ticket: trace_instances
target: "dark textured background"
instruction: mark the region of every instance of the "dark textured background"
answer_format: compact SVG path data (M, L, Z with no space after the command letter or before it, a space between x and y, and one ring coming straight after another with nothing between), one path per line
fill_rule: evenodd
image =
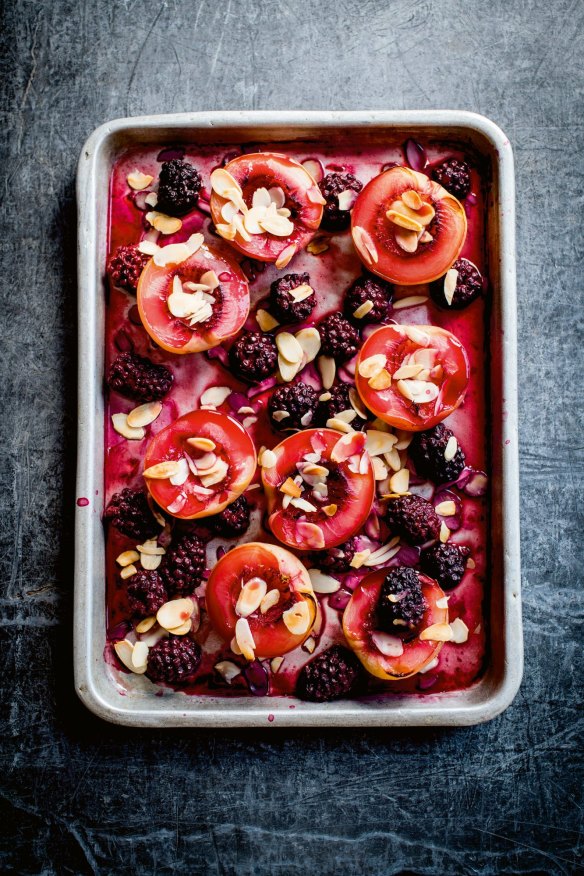
M88 0L5 0L3 12L1 159L2 362L1 477L3 698L1 775L4 872L22 873L357 874L576 873L582 850L578 699L582 698L578 546L581 533L582 419L581 397L582 249L583 52L582 2L510 0L310 0L92 2ZM514 706L489 725L455 731L161 732L115 729L92 718L74 698L71 667L72 521L75 442L75 165L82 143L93 128L111 118L145 113L213 109L445 108L478 110L500 123L514 144L517 168L523 585L526 644L526 678Z

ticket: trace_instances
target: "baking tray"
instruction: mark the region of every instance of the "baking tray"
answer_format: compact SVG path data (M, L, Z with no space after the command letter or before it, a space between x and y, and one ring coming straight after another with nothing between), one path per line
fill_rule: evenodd
M79 337L78 390L78 448L77 497L87 497L90 503L76 507L74 648L75 688L83 703L98 716L116 724L157 727L196 726L358 726L471 725L494 718L512 702L521 682L523 663L520 587L516 335L514 176L512 151L508 139L496 125L481 115L459 111L263 112L211 112L118 119L95 129L82 149L77 174L78 221ZM487 214L487 249L492 295L490 323L491 509L491 563L488 664L479 681L462 691L433 694L377 697L317 704L281 697L250 697L224 698L171 693L158 698L150 692L128 691L115 681L103 656L106 638L105 585L105 544L102 520L104 494L103 391L105 301L103 291L103 272L107 247L109 178L113 159L122 148L138 144L272 142L330 138L340 134L365 141L424 135L464 143L489 160L491 170Z

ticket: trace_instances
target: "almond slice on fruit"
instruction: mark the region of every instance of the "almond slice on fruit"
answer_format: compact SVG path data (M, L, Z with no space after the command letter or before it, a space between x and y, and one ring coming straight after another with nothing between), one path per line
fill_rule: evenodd
M457 644L461 644L468 641L469 629L465 622L460 618L457 618L450 623L450 627L452 634L452 641Z
M419 233L423 232L424 225L420 222L410 216L404 214L393 209L391 209L386 212L386 216L389 221L403 229Z
M352 456L356 454L360 454L365 450L366 442L366 436L361 432L354 431L349 434L345 434L337 440L331 452L331 459L333 462L340 463L347 460Z
M336 366L334 358L322 355L318 359L318 367L321 377L324 389L330 389L334 383L336 371Z
M372 429L366 431L366 448L371 456L378 456L390 452L396 443L397 437L391 433Z
M275 206L271 207L258 219L258 223L261 229L273 235L281 237L286 237L290 235L294 232L294 224L286 217L277 213Z
M280 592L276 587L266 593L261 601L260 606L260 613L264 614L268 611L278 603L280 599Z
M442 520L439 535L439 539L441 543L446 543L449 539L451 532L447 525Z
M111 417L114 430L123 437L129 440L142 440L145 436L145 432L143 428L132 428L127 421L127 415L123 413L116 413Z
M122 567L126 567L135 562L139 560L139 553L135 550L128 550L119 554L115 561Z
M162 406L161 402L150 402L139 406L132 410L127 416L127 423L132 428L140 428L149 425L156 420L162 410Z
M378 263L379 258L377 249L369 233L363 228L359 226L355 226L352 230L354 244L363 260L369 265Z
M316 506L301 497L292 497L290 504L298 509L307 513L313 513L317 511Z
M277 461L277 457L273 450L268 449L264 449L260 457L259 463L262 468L272 468L276 465Z
M202 437L194 436L186 439L186 443L190 446L194 448L202 451L206 453L214 451L216 449L216 445L214 441L208 438Z
M212 405L217 407L224 403L227 398L231 393L231 388L224 386L213 386L205 390L202 394L200 400L200 405Z
M374 475L376 481L381 481L385 480L388 476L388 469L385 463L377 456L374 456L371 461L373 467Z
M353 433L355 431L351 425L347 422L337 417L332 417L334 418L329 418L326 422L326 427L347 434Z
M213 666L216 672L229 684L239 675L241 674L241 670L234 662L225 660L226 661L220 661Z
M299 520L296 523L296 527L298 534L307 547L317 549L319 550L325 548L325 542L323 533L321 528L316 524L305 521Z
M414 343L424 348L429 346L431 341L430 337L427 333L415 326L402 326L407 337Z
M311 619L310 610L306 601L299 601L282 613L282 619L287 629L294 635L303 635L309 630Z
M231 197L234 191L241 196L242 190L240 185L237 181L228 171L223 168L217 168L212 172L210 177L211 187L219 196L227 200L231 200Z
M341 588L341 583L337 579L318 570L313 568L308 570L314 592L321 594L331 594L336 592Z
M136 633L140 634L144 634L153 628L156 623L156 616L151 616L143 619L136 624L135 629Z
M457 452L458 448L458 443L456 437L453 435L451 435L448 440L444 452L444 459L447 461L451 461L455 456Z
M297 250L297 246L293 244L290 244L282 250L275 263L276 268L280 269L286 267L295 255Z
M218 459L214 467L205 474L201 475L201 483L206 489L223 481L227 474L229 467L226 461L222 459Z
M255 650L256 646L248 620L241 616L236 622L235 631L235 637L236 643L243 656L249 661L255 660Z
M158 231L162 234L169 235L178 232L182 227L182 220L178 218L166 215L157 211L151 211L146 214L146 220Z
M297 364L302 361L303 353L303 349L295 336L288 332L280 332L276 337L276 345L281 356L290 364Z
M448 623L437 623L428 627L420 632L419 637L420 641L430 641L447 642L452 640L453 635L451 627Z
M263 332L267 332L279 326L281 324L266 310L259 308L256 313L256 320L260 328Z
M412 189L413 190L407 190L401 194L401 199L406 206L412 210L416 211L419 210L424 202L417 191Z
M364 317L373 309L374 305L372 301L368 299L359 306L353 313L353 317L356 319L361 319Z
M179 514L185 505L187 501L187 497L185 493L180 492L172 503L167 506L167 509L170 514Z
M225 239L232 242L235 238L237 233L237 229L233 223L217 223L215 227L218 234Z
M189 474L189 466L187 461L184 457L177 462L179 467L177 472L169 478L170 482L173 486L181 486L185 483L188 478Z
M181 469L179 461L175 460L167 460L151 466L143 472L144 477L151 479L167 479L174 475L178 474Z
M179 243L177 244L170 244L166 246L158 248L153 257L153 261L157 266L164 267L173 264L180 264L191 256L191 252L185 243Z
M170 631L179 628L189 620L194 610L194 603L192 599L188 598L179 598L164 603L158 611L156 615L157 621L162 628Z
M407 230L397 226L395 233L395 240L399 247L404 251L410 253L415 253L418 247L418 232L414 230Z
M245 583L241 590L236 603L235 610L240 617L247 617L257 610L266 594L267 590L267 585L265 581L258 577L254 577Z
M284 483L279 487L279 491L294 498L300 497L302 492L301 488L292 478L288 477Z
M302 349L303 353L303 361L307 364L311 362L316 358L321 346L320 334L316 328L312 327L301 329L294 337Z
M373 378L381 372L386 367L387 359L384 354L376 354L363 360L359 364L358 371L359 375L367 379Z
M424 404L435 400L439 394L439 387L432 383L418 380L409 379L405 380L398 380L396 384L398 390L403 397L417 404Z
M402 365L393 375L394 380L413 378L417 377L423 369L423 365L418 363L414 363L412 364Z
M392 380L391 376L388 371L384 368L376 375L368 380L368 385L373 389L380 391L387 389L391 386Z
M379 548L368 556L364 563L365 566L372 567L385 564L399 552L401 548L399 537L395 537L387 544Z
M156 243L148 239L144 239L138 243L137 247L140 252L147 255L152 256L157 253L160 248Z
M399 637L380 631L374 631L371 635L371 639L376 648L385 656L390 657L398 657L403 655L404 649L403 641Z
M349 211L353 206L357 198L358 193L351 189L347 189L340 192L337 198L339 210L344 211Z

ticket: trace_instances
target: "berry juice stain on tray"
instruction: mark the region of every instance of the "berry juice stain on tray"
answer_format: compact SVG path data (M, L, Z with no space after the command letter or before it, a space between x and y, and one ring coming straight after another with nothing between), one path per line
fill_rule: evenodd
M106 427L107 663L120 671L142 676L154 697L166 688L213 696L294 696L313 701L409 693L420 696L469 687L481 674L485 653L485 589L489 565L485 332L486 278L483 189L478 161L458 151L410 141L340 155L333 146L295 143L245 152L221 146L163 150L134 147L119 158L112 171L108 261L104 266L109 285L106 333L107 419Z

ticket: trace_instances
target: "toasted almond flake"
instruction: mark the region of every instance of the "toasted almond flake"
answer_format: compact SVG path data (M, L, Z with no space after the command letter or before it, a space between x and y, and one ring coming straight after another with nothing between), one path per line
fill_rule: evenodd
M261 603L267 592L267 584L264 580L256 576L247 581L243 586L238 597L235 608L235 612L241 617L248 617L259 608Z
M314 290L310 285L306 284L300 284L300 285L290 290L288 294L292 297L295 302L300 302L306 299L314 294Z
M133 189L137 191L141 191L147 188L153 182L153 176L145 174L137 169L135 169L130 173L128 174L127 179L128 185Z
M448 305L451 305L452 303L458 280L458 270L452 268L447 271L444 280L444 296Z
M428 347L431 340L428 334L415 326L402 326L403 329L407 337L414 343L422 347Z
M141 674L145 671L146 667L138 669L134 666L132 659L134 649L134 645L126 639L114 643L114 649L117 656L127 669L137 674Z
M419 219L420 223L424 226L428 226L431 222L435 215L435 210L431 204L427 203L423 203L419 209L416 213L416 215Z
M177 472L169 478L170 482L173 486L181 486L185 483L188 478L189 474L189 466L187 461L184 457L177 461L179 467Z
M258 223L263 230L273 235L281 237L286 237L290 235L294 232L294 224L285 216L277 213L274 204L273 208L268 208L264 215L258 218Z
M141 241L137 246L138 250L142 253L151 256L155 255L159 249L159 246L151 240L146 239Z
M414 363L412 364L402 365L393 375L394 380L413 378L417 377L423 369L423 365L418 363Z
M444 609L448 608L448 604L449 598L448 596L444 596L437 600L435 604L437 608Z
M316 648L316 641L313 636L309 636L302 645L302 649L310 654L312 654Z
M394 447L389 451L384 453L384 457L389 466L394 472L398 472L402 467L401 459L398 451Z
M202 451L206 453L214 451L216 449L216 445L214 441L208 438L195 436L186 439L186 443L190 446L194 448Z
M456 513L456 503L452 500L449 500L438 503L435 507L435 512L441 516L454 516Z
M373 390L382 391L390 387L392 382L392 378L388 371L384 368L376 375L368 380L368 384Z
M390 433L374 429L371 429L366 431L366 448L371 456L378 456L390 452L394 446L397 440L396 436Z
M353 206L357 198L358 193L351 189L346 189L339 193L337 197L338 202L339 210L344 211L350 210Z
M392 539L387 545L383 546L375 551L365 560L364 565L368 567L373 567L387 563L391 559L400 551L401 547L399 544L395 545L395 539Z
M413 253L417 251L419 241L418 232L414 230L408 230L397 226L395 230L395 241L402 250L409 253Z
M306 547L317 549L319 550L325 547L324 535L322 529L316 524L306 521L298 520L296 526L297 534Z
M116 413L111 417L114 430L123 437L129 440L142 440L145 435L144 428L134 428L129 425L127 421L127 415L123 413Z
M234 191L241 195L242 191L241 187L237 181L230 172L223 168L217 168L211 173L210 180L212 190L217 193L220 197L230 200Z
M320 571L320 570L314 568L308 570L314 592L321 594L331 594L336 592L340 589L341 585L340 581L333 577Z
M357 416L357 412L353 409L349 409L340 411L335 414L335 418L343 421L347 423L351 423L355 420Z
M233 223L217 223L215 227L218 234L225 239L232 242L235 238L237 233L237 229Z
M158 248L153 257L154 263L158 266L163 267L172 264L180 264L191 256L191 252L185 243L179 243L177 244L170 244L166 246Z
M476 568L476 564L473 558L469 557L467 560L466 566L467 568L472 570Z
M439 538L441 543L446 543L451 535L450 530L446 524L442 520L440 529Z
M317 511L316 506L301 497L298 498L294 497L291 500L290 504L298 509L307 513L313 513Z
M156 618L160 626L169 631L177 629L189 619L193 613L195 605L192 599L188 598L181 598L168 601L161 606L157 613Z
M181 219L163 214L157 211L151 211L146 214L146 220L158 231L162 234L168 235L176 233L181 229L182 225Z
M302 361L303 354L303 350L300 344L293 334L284 331L276 335L276 345L282 357L290 364L297 364Z
M253 415L256 413L254 408L246 405L241 407L238 410L238 414Z
M143 472L144 477L151 479L167 479L176 474L182 469L178 460L167 460L149 467Z
M386 355L382 354L376 354L359 362L358 371L359 375L367 379L372 378L379 374L385 367L387 363Z
M420 209L423 203L422 199L417 191L412 189L413 190L408 190L402 193L401 199L406 206L412 210L416 211Z
M302 360L295 363L288 362L283 356L279 355L278 358L278 366L281 379L287 383L291 382L302 368Z
M306 365L311 362L316 358L321 346L320 334L316 328L312 327L301 329L294 337L302 349L303 353L303 361Z
M278 603L280 599L280 592L276 587L266 593L262 599L260 603L260 613L264 614L268 611Z
M292 478L288 477L284 483L279 487L280 492L295 498L300 497L302 492L301 488Z
M407 468L403 468L392 475L389 482L390 490L395 493L404 494L408 491L409 483L409 471Z
M433 236L426 230L424 230L424 231L420 237L419 240L420 243L429 243L433 241Z
M461 644L468 641L469 629L465 622L460 618L457 618L450 623L450 627L452 635L451 641L457 644Z
M318 359L318 367L321 377L324 389L329 389L333 386L336 372L336 366L334 358L327 356L320 356Z
M219 458L213 467L207 472L201 476L201 482L204 488L208 488L222 482L226 476L229 468L228 463L224 460Z
M450 625L447 623L437 623L428 627L420 632L419 637L420 641L431 641L446 642L452 640L452 631Z
M336 417L332 417L326 421L326 427L347 434L354 432L353 427L347 422Z
M260 187L253 192L252 201L252 209L254 208L261 207L265 208L269 207L272 202L270 194L267 188L263 187Z
M125 580L137 573L138 570L134 563L131 563L123 568L120 573L120 577Z
M226 660L224 661L220 661L213 666L216 672L229 684L239 675L241 674L241 669L236 664L231 661Z
M216 453L211 451L205 453L197 459L192 461L197 475L208 474L213 473L217 468L219 458Z
M267 332L279 326L279 322L268 312L266 310L259 308L256 313L256 320L260 328L263 332Z
M389 221L401 228L418 233L424 232L422 223L411 217L395 210L391 209L386 212L386 216Z
M353 568L361 568L371 553L371 549L365 549L355 553L352 560L351 559L350 566Z
M219 406L224 403L227 398L231 393L231 388L224 386L212 386L204 391L200 399L200 405L210 405Z
M276 465L277 461L277 457L273 450L268 449L264 449L259 458L259 463L262 468L272 468Z
M328 401L332 398L332 394L328 391L326 391L319 396L319 400L320 402L324 402Z
M400 430L396 430L396 435L398 440L395 446L396 449L401 451L407 449L413 439L413 433L410 431Z
M373 457L371 461L373 466L374 476L376 481L380 481L385 480L388 476L388 471L387 467L382 460L378 457Z
M255 650L256 646L248 620L241 616L236 622L235 631L235 635L236 643L242 654L249 662L255 660Z
M140 561L143 569L150 571L154 571L159 567L161 563L162 557L158 555L150 555L152 554L140 553Z
M128 550L119 554L115 561L122 567L126 567L131 564L139 560L139 553L135 550Z
M276 674L281 667L284 660L284 658L280 656L271 659L270 666L272 673Z
M145 641L139 641L135 643L132 652L132 664L135 669L139 670L143 668L145 669L147 665L147 660L149 648Z
M162 410L162 404L159 402L150 402L139 406L132 410L127 416L127 423L132 428L139 428L149 425L156 420Z
M245 418L242 422L243 428L248 429L256 423L257 423L258 418L254 415L255 416L249 416Z
M325 467L317 463L309 462L303 466L302 473L303 477L307 475L312 475L317 477L319 481L322 480L326 480L329 474L329 470Z
M371 635L371 639L376 648L385 656L390 657L397 657L402 656L404 649L403 642L400 638L381 631L374 631Z
M359 306L353 313L353 317L357 319L361 319L369 313L373 309L374 305L372 301L368 299Z
M305 600L296 603L290 608L283 612L282 619L287 629L294 635L303 635L309 630L311 621L310 608Z
M275 266L279 269L286 267L290 262L296 253L297 249L297 246L293 244L290 244L282 250L275 263Z
M354 226L352 230L352 235L354 244L359 254L366 264L376 264L379 259L378 253L375 245L370 235L366 230L359 226Z
M444 459L447 461L451 461L455 456L457 452L458 448L458 443L456 437L453 435L451 435L448 440L444 452Z
M420 305L425 303L429 300L427 296L420 295L418 296L410 296L397 300L393 302L393 309L398 310Z
M136 633L141 634L147 633L154 626L156 622L156 616L151 616L143 619L136 624L135 629Z
M322 509L326 516L332 517L338 512L338 507L336 503L332 503L325 506L324 505Z
M406 380L397 380L396 385L398 390L402 396L416 404L424 404L435 400L439 394L439 388L434 384L429 382L411 379Z
M221 216L227 224L231 224L233 220L235 215L239 212L239 208L234 202L230 201L226 201L223 205L221 209ZM248 217L248 214L246 214L246 221Z
M173 635L177 635L179 636L188 634L192 628L192 622L190 618L177 627L167 631Z
M142 544L136 545L136 550L142 554L146 554L152 556L161 556L165 555L166 551L163 547L159 546L156 539L149 539Z
M306 248L307 252L313 255L319 255L325 252L329 249L329 244L325 237L320 237L314 239L310 241Z

